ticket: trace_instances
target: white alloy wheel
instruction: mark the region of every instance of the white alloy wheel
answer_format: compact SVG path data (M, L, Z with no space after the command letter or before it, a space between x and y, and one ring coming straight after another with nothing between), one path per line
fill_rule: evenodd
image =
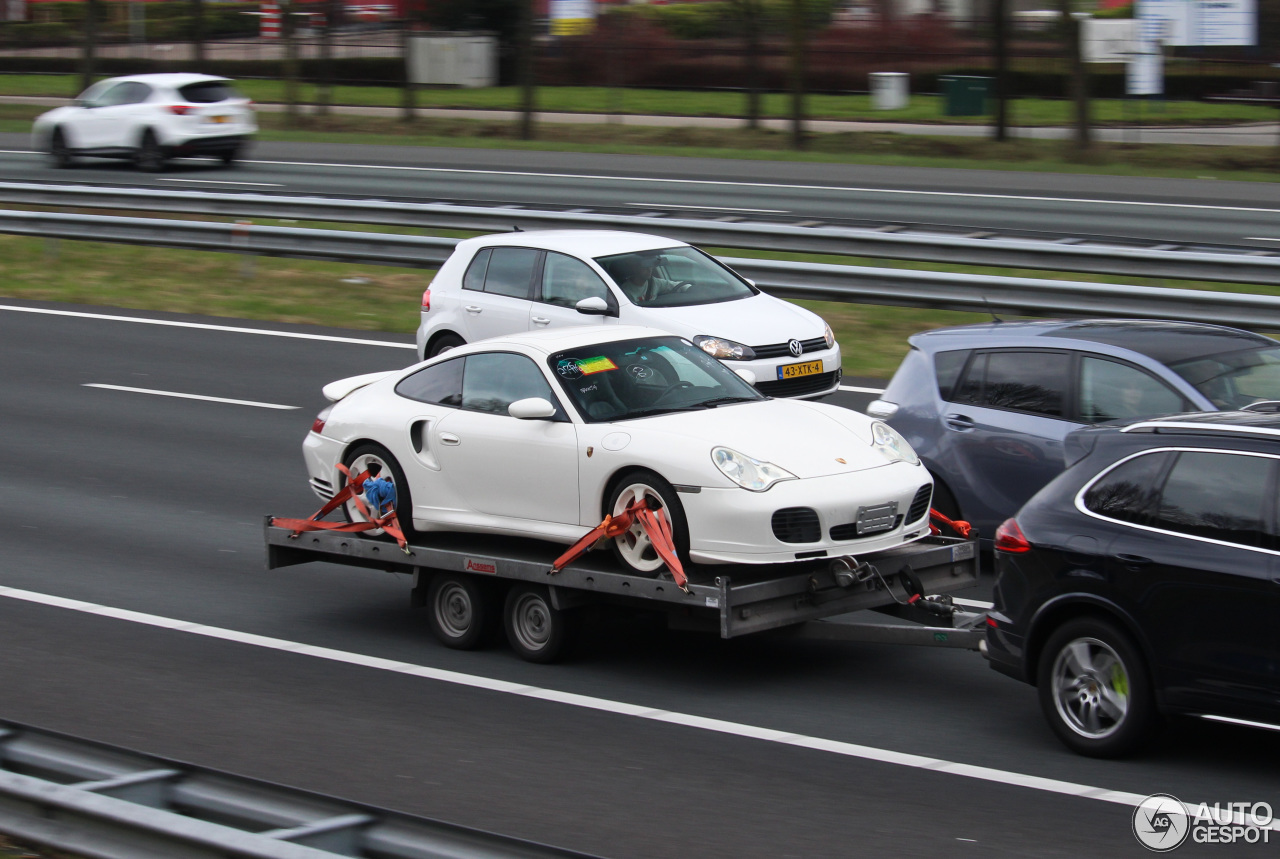
M393 481L396 493L395 509L397 513L397 521L406 539L412 540L416 535L412 528L410 492L403 472L396 461L385 448L373 443L365 443L356 447L343 460L353 477L367 470L376 469L379 477L390 477ZM347 500L342 507L348 522L362 522L371 521L359 509L354 498ZM386 532L381 528L375 528L362 533L371 536L380 536ZM373 505L365 501L365 507L374 514Z
M649 573L662 569L665 564L638 520L632 524L631 528L615 539L615 545L621 560L636 572ZM668 515L666 509L666 501L656 489L644 482L631 482L624 486L617 496L610 513L615 516L623 512L632 504L642 498L659 501L665 509L658 515Z

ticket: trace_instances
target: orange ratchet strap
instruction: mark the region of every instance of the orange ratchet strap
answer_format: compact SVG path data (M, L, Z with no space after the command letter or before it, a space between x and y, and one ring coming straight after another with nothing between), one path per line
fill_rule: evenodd
M962 520L953 520L947 517L935 509L930 508L931 526L931 530L934 535L940 534L941 530L935 522L939 522L951 528L956 534L966 539L970 537L973 529L969 522Z
M651 508L647 498L640 498L618 514L605 516L604 520L580 539L555 561L550 572L554 574L586 553L601 539L611 539L621 536L638 521L651 542L655 550L671 572L677 586L685 593L689 593L686 576L676 552L670 524L664 510Z
M381 529L394 538L401 549L408 553L407 542L400 527L394 506L384 516L378 517L374 515L361 495L364 482L370 477L368 470L353 476L347 467L339 464L338 468L347 478L347 484L337 493L316 513L308 519L297 519L273 517L270 523L274 526L294 530L290 537L295 538L305 531L326 530L347 533L353 533ZM350 499L354 499L358 510L369 521L359 522L339 522L319 521L325 516Z

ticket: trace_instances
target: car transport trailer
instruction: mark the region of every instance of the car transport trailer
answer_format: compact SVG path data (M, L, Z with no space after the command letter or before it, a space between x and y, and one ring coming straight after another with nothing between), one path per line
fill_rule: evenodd
M461 534L432 534L401 548L394 542L357 533L314 531L299 534L265 519L266 569L321 561L412 575L411 606L427 608L430 628L444 645L461 650L479 647L500 618L514 651L529 662L552 662L564 651L577 610L590 605L614 604L665 612L670 628L717 630L723 639L772 630L785 635L832 640L919 644L982 650L985 614L959 610L949 594L975 585L978 578L977 541L938 535L863 557L820 558L791 564L699 566L689 569L683 590L666 571L656 579L622 572L609 552L591 552L555 573L552 568L560 547L540 541ZM891 616L886 622L869 623L838 616L869 609Z

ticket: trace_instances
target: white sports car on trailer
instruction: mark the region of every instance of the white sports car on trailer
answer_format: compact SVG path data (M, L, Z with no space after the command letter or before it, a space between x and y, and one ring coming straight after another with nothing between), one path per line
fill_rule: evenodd
M344 485L340 463L356 474L375 464L394 479L399 522L410 538L427 531L487 532L571 544L608 514L620 512L638 498L658 499L671 520L677 549L686 562L767 564L881 551L928 535L932 480L906 441L891 428L858 412L820 403L765 398L745 378L681 337L642 327L564 328L478 341L403 370L343 379L324 387L332 404L320 413L303 445L312 488L325 500ZM617 557L631 571L655 574L664 566L639 526L614 540ZM354 502L343 507L353 522L364 518Z

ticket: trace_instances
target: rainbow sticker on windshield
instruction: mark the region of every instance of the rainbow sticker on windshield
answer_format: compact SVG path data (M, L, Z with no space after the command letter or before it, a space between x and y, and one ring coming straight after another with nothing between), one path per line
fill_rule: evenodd
M612 360L605 356L600 356L593 358L585 359L576 361L578 366L584 375L588 375L609 370L616 370L617 366Z

